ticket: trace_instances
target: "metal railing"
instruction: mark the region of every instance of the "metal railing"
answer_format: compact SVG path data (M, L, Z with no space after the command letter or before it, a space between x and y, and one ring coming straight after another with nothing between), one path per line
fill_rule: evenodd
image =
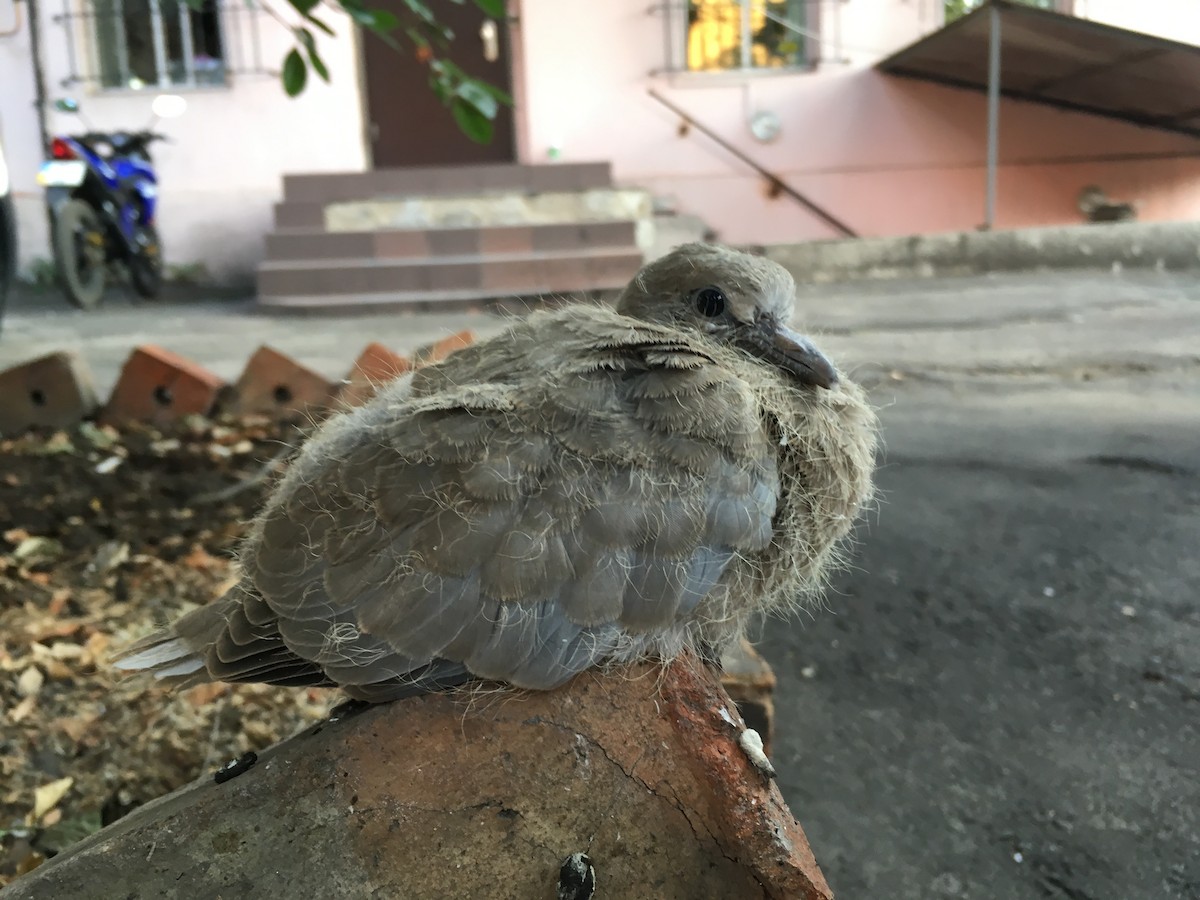
M788 184L780 177L771 172L727 140L654 90L649 88L650 96L680 118L689 128L693 128L722 147L726 151L764 178L772 195L785 194L845 237L858 237L857 233L848 225Z

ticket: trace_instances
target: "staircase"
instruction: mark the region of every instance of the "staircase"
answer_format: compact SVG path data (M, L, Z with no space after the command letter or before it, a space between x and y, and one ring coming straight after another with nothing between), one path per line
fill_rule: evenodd
M622 287L641 265L654 233L652 200L645 191L614 188L608 162L535 165L499 164L284 176L284 201L275 207L275 231L267 236L266 257L258 269L258 303L265 307L320 310L387 307L427 309L492 300L609 290Z

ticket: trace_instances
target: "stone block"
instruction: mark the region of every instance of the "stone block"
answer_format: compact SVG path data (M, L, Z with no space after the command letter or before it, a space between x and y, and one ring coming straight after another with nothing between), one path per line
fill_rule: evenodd
M463 330L417 349L412 356L417 366L434 364L443 360L453 352L474 343L475 337L471 330Z
M283 421L320 418L328 408L335 393L335 387L328 379L273 348L263 345L253 354L236 383L225 411L239 416L260 415Z
M142 345L135 348L126 361L101 416L103 422L116 425L132 421L149 423L163 428L189 415L209 415L227 386L224 380L200 365L173 352L155 345Z
M90 415L96 410L98 403L90 372L83 358L72 352L57 352L28 361L0 372L0 435L11 436L35 426L58 428L71 426Z
M378 342L373 342L364 348L338 392L338 400L341 405L352 407L360 405L370 399L382 385L412 369L413 365L408 358L396 353Z
M242 761L219 779L209 776L148 804L56 856L0 893L14 899L237 896L549 898L581 894L558 891L569 870L594 872L595 898L830 900L830 893L805 837L774 782L764 777L738 744L744 729L734 705L708 668L686 656L664 670L650 663L607 673L587 672L554 692L429 694L342 715Z

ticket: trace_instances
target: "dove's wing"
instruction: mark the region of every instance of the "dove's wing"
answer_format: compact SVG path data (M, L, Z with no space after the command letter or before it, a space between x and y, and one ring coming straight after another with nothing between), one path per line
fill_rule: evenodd
M239 608L206 661L217 678L273 681L318 667L327 679L373 698L405 682L442 683L469 675L547 689L633 642L680 632L737 554L752 554L770 543L778 489L775 459L748 386L666 331L597 313L593 319L518 330L503 359L481 343L346 416L310 441L256 526L243 561L246 576ZM554 369L537 371L538 340L561 346Z

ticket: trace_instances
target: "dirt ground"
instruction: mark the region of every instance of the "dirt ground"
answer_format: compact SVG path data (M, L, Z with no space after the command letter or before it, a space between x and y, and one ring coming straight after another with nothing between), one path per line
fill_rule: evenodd
M176 788L250 749L258 750L325 715L336 696L331 691L279 691L257 686L202 686L173 695L136 677L119 679L103 665L106 653L219 593L229 577L233 546L261 499L262 483L254 480L294 435L260 423L230 427L198 421L171 434L93 427L0 441L0 657L0 885L138 805Z

